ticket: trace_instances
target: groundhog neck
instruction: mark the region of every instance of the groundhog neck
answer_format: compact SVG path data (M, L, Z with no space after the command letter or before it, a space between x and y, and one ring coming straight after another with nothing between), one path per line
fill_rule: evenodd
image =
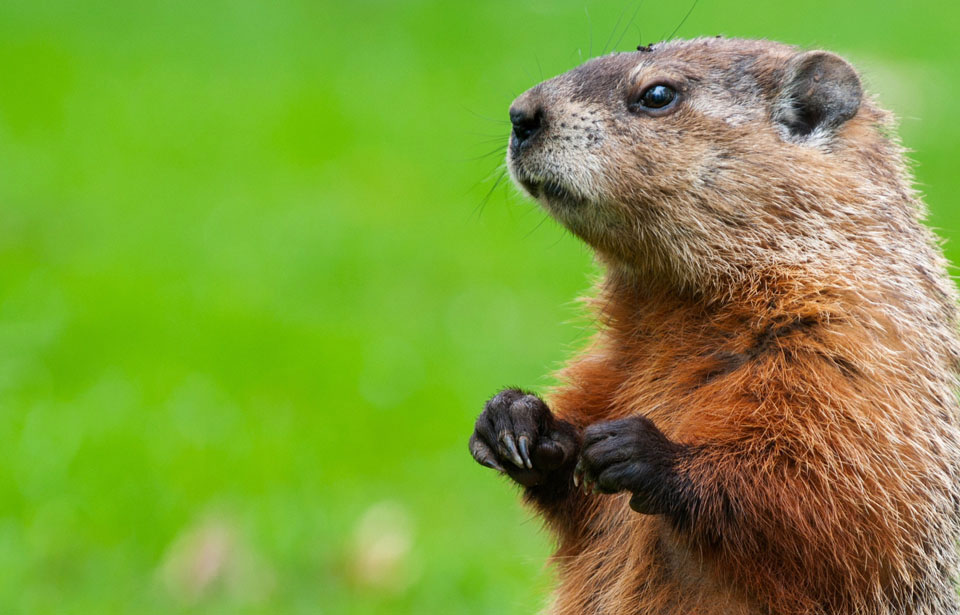
M957 313L953 303L956 294L947 281L925 271L913 272L898 267L873 276L850 276L849 272L782 268L752 272L720 289L698 292L660 280L639 279L634 273L613 267L609 269L593 305L602 326L600 342L625 365L640 356L646 362L682 346L690 356L709 355L729 345L740 352L779 336L788 335L813 339L817 345L828 344L846 364L860 367L864 374L882 360L893 370L925 371L930 378L945 371L960 374L960 346L956 333ZM893 279L898 286L883 283Z
M870 286L861 280L849 281L841 271L834 276L822 270L811 272L801 268L742 271L738 274L716 280L710 285L693 286L665 277L646 276L633 269L611 266L607 271L594 305L609 333L616 337L629 338L650 322L678 322L685 319L690 325L705 321L741 322L756 325L772 321L826 321L849 318L856 314L861 319L873 319L879 316L872 297L883 294L883 288Z

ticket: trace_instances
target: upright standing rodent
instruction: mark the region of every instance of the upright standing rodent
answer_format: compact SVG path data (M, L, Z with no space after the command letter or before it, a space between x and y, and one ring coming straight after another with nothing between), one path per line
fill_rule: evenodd
M558 537L556 564L559 581L550 612L563 615L692 614L943 614L960 612L954 581L960 500L960 414L955 393L960 355L955 290L935 238L921 223L925 209L913 190L889 116L864 95L858 75L846 61L828 52L801 50L775 42L712 38L663 43L596 59L527 91L514 102L508 162L513 178L558 220L594 248L606 272L593 304L602 327L589 347L560 374L563 384L545 401L516 389L503 390L486 404L469 445L475 459L515 479Z

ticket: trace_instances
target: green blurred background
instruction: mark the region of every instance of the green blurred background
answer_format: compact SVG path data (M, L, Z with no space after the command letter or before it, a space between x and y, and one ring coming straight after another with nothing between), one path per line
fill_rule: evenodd
M629 28L633 2L249 1L3 1L0 8L0 613L532 613L544 604L551 577L543 565L550 543L509 485L470 461L465 442L484 399L508 383L543 389L554 369L590 334L573 299L589 289L591 254L499 178L509 102L524 89L614 45L623 51L670 34L690 5L644 2ZM763 37L839 51L855 61L883 102L897 112L936 226L956 260L960 233L957 104L960 87L959 5L946 2L757 2L701 0L677 34Z

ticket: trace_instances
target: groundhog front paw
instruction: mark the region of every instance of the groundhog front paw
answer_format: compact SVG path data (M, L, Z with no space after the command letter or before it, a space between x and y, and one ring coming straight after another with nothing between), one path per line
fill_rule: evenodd
M505 389L488 401L483 412L477 420L469 444L471 455L481 464L505 473L522 485L530 487L544 483L549 476L565 470L568 477L579 447L579 434L574 426L553 416L546 404L538 396L516 389Z
M585 429L581 454L574 472L574 483L582 482L583 488L609 494L624 491L634 493L629 505L638 512L648 514L659 514L670 512L678 485L676 470L677 462L684 450L684 446L668 439L651 420L643 416L637 416L624 419L593 424Z

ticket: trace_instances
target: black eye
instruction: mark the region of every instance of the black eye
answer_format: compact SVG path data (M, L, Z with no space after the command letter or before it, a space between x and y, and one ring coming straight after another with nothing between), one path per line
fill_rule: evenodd
M634 105L646 110L656 110L663 109L675 101L677 97L677 93L672 87L662 84L657 84L649 87L642 91L640 95L636 100Z

